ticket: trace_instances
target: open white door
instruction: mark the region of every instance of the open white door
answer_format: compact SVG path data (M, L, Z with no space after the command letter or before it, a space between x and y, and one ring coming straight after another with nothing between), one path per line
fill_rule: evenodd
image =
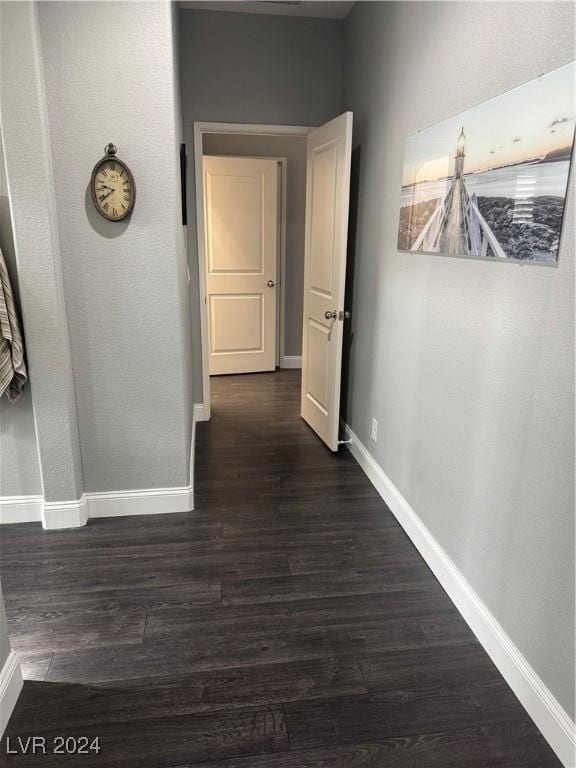
M278 169L276 161L246 158L205 156L203 160L205 214L207 311L209 330L209 370L211 375L268 371L274 371L276 359L278 212Z
M313 131L308 135L307 168L306 228L303 325L301 415L333 452L338 449L339 418L346 262L352 135L352 112L347 112Z

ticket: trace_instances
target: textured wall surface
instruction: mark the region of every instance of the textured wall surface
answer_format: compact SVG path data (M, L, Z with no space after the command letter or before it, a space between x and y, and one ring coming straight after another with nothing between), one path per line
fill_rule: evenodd
M204 139L204 154L246 156L287 157L286 232L286 247L285 270L286 277L285 294L284 355L289 356L301 356L302 338L303 283L305 223L306 168L306 137L260 136L221 134L205 134Z
M77 500L83 492L83 484L67 318L64 304L59 242L50 150L50 139L46 116L43 67L39 53L40 46L36 4L30 2L0 3L1 26L0 55L0 107L8 184L12 208L12 221L30 377L34 384L34 409L45 498L49 501Z
M188 484L192 409L190 319L185 251L180 212L179 149L180 135L171 10L168 2L132 3L53 2L38 4L52 152L66 308L68 315L82 457L86 492L181 486ZM136 180L137 198L132 218L120 223L107 222L95 212L88 186L91 172L109 140L117 144L119 157L129 164Z
M566 3L359 3L349 18L344 107L354 111L359 190L353 277L352 333L346 419L570 715L574 714L574 193L570 190L558 269L402 253L396 247L404 137L574 59L574 5ZM370 418L379 419L378 444L370 441Z
M41 494L42 490L36 437L29 384L21 400L14 406L4 397L0 401L0 496L9 496ZM8 195L1 139L0 135L0 246L10 274L12 287L16 297L18 292L18 283Z
M191 280L194 362L194 400L202 400L201 354L193 163L193 121L212 121L313 126L325 122L339 114L341 105L344 23L333 20L182 10L180 14L180 49L182 104L185 139L188 145L188 246Z

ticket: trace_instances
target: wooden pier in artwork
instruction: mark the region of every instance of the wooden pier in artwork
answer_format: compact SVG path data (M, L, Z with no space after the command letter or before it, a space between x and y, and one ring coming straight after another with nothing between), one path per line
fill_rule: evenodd
M419 251L443 253L454 255L459 254L484 257L488 255L501 258L508 258L479 209L476 195L468 192L463 172L465 155L465 136L463 127L458 140L454 174L447 192L438 202L436 208L410 249L414 251Z

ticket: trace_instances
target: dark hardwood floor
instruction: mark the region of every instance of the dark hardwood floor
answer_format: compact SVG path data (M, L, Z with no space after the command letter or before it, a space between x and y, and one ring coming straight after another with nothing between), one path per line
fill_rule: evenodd
M4 740L0 765L137 768L555 768L561 766L387 508L348 452L332 455L299 418L299 375L295 370L276 373L213 379L213 420L198 427L196 458L196 510L190 514L94 520L84 529L46 533L36 524L1 528L1 571L13 647L21 654L27 680L7 732L12 739L33 735L56 736L100 737L100 755L7 755Z

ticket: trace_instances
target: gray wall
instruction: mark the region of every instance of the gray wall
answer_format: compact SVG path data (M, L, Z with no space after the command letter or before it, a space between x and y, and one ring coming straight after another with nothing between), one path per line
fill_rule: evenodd
M180 10L180 62L184 134L188 147L188 230L191 285L194 362L194 393L196 402L202 399L200 330L193 165L193 121L211 121L298 125L319 125L337 115L341 108L342 63L344 24L340 21L217 12Z
M574 5L566 3L423 3L359 3L349 17L344 108L354 110L356 159L359 164L358 214L354 261L353 312L346 419L569 714L574 717L574 449L574 193L570 190L558 269L400 253L396 246L404 137L574 59ZM378 444L370 441L370 418L379 419Z
M169 3L91 2L51 2L38 5L61 256L64 291L69 328L85 491L99 491L184 486L188 483L192 410L190 319L184 235L180 213L179 162L180 121L173 43L174 26ZM121 223L107 222L96 213L87 188L92 168L109 140L117 144L119 157L128 163L135 177L137 196L133 217Z
M303 278L304 264L306 173L306 137L265 136L252 136L233 134L205 134L204 139L204 152L208 155L221 155L283 157L287 158L286 226L285 291L284 355L289 356L300 356L302 343Z
M36 436L29 384L26 388L25 393L19 402L12 406L5 397L0 399L0 496L36 495L42 493L42 486L40 474ZM1 136L0 134L0 246L10 274L13 291L18 301L18 285L12 229Z
M68 324L64 303L59 241L49 137L36 3L30 2L0 3L0 57L0 109L8 186L10 194L13 231L29 373L34 385L34 413L44 493L46 501L66 501L80 498L83 488L81 461Z

